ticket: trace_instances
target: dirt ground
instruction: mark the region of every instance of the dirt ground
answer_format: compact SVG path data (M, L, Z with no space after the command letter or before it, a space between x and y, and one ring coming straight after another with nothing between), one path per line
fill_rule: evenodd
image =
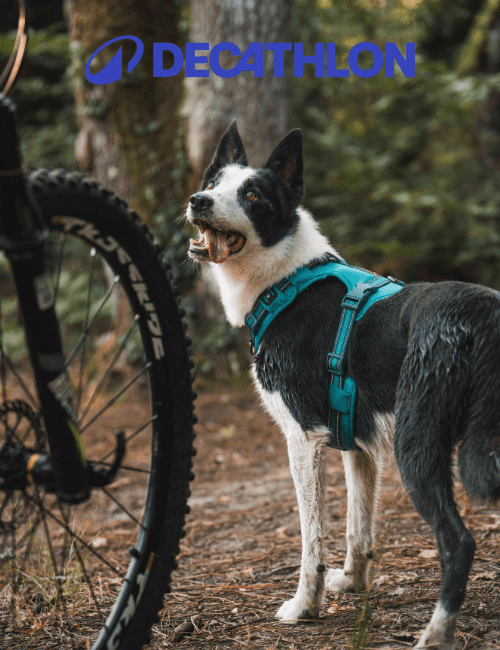
M282 602L293 595L298 581L301 549L298 510L282 434L260 407L252 388L226 387L198 388L196 480L192 485L191 510L187 523L187 537L182 541L178 572L173 575L172 592L167 598L159 625L155 626L149 649L164 648L250 648L254 649L393 648L411 647L429 618L440 589L440 569L435 544L429 528L417 515L402 486L397 468L391 459L386 468L381 495L376 551L369 595L329 595L317 622L290 625L276 621L273 616ZM457 497L461 512L478 545L466 599L458 625L456 649L500 648L500 507L472 506L457 485ZM340 452L328 450L326 545L328 567L342 567L345 550L346 493Z

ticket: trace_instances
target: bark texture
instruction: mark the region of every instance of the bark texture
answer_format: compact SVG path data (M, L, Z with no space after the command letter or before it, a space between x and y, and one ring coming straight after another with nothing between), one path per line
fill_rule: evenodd
M153 42L171 42L181 46L178 25L178 8L174 0L66 0L74 62L73 76L80 128L76 146L76 156L82 170L125 198L150 225L153 216L165 201L181 202L185 199L184 170L179 162L181 150L173 144L179 139L180 118L179 111L183 91L181 75L170 78L153 78ZM144 42L144 53L140 62L130 74L126 72L127 64L135 52L133 41L120 41L105 48L94 60L91 71L96 72L103 68L122 44L124 74L121 80L105 85L94 85L86 81L84 74L85 63L97 48L112 38L129 34L136 36Z
M196 182L200 180L202 173L211 160L218 141L232 119L238 118L238 129L242 137L250 164L256 167L262 163L275 145L290 128L290 105L291 101L290 76L287 72L286 61L291 52L285 52L285 77L274 78L274 61L273 52L266 52L264 60L264 77L255 79L252 72L244 72L233 78L221 78L210 72L209 78L195 77L186 79L188 97L183 112L187 119L187 147ZM218 43L228 41L236 44L243 52L250 43L290 42L291 0L192 0L192 15L191 42L208 42L211 48ZM219 57L221 65L226 68L233 67L237 59L226 52ZM207 55L207 52L199 52L198 56Z

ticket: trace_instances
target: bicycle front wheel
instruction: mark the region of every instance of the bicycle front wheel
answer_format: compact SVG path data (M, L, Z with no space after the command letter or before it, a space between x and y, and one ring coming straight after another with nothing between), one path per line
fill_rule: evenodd
M79 174L57 171L38 170L30 174L27 181L51 232L46 245L46 265L50 276L85 457L102 468L111 467L117 430L125 433L126 455L112 484L94 490L88 502L73 507L63 503L55 495L37 485L0 490L0 636L8 647L29 648L36 637L36 647L105 650L138 650L142 645L156 616L168 587L183 530L191 469L193 408L187 344L174 290L149 232L122 200ZM8 454L17 444L30 452L48 452L43 420L20 327L15 295L4 259L0 268L0 466L8 468Z

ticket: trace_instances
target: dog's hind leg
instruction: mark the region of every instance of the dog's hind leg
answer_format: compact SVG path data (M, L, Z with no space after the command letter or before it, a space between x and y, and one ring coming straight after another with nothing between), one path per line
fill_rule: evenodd
M433 462L432 454L425 454L420 458L422 450L413 451L413 463L402 461L401 450L397 455L403 482L417 510L431 527L437 540L443 573L440 597L430 622L419 640L417 648L431 647L437 650L452 650L456 622L459 610L464 598L469 571L474 555L475 543L459 515L453 497L450 465L445 467L442 462Z
M325 450L328 437L327 429L322 427L312 431L304 432L291 418L286 433L291 470L297 494L302 538L302 558L299 584L295 596L281 606L276 615L278 619L292 622L301 619L317 618L323 600L324 586L325 559L323 545L323 531L325 476Z
M358 591L366 587L369 561L372 555L374 520L378 487L378 463L374 458L363 451L342 452L348 493L348 505L346 537L347 541L347 553L343 569L330 569L327 573L325 581L325 588L334 592L349 592Z
M449 326L440 330L438 326L430 330L417 340L410 341L408 354L403 365L397 399L394 448L403 483L416 509L431 527L437 541L443 574L439 600L429 623L418 642L417 648L431 647L435 650L451 650L458 613L464 598L469 571L474 557L475 543L459 515L453 494L451 459L456 440L467 416L464 412L469 386L468 358L464 353L467 349L462 340L465 329Z

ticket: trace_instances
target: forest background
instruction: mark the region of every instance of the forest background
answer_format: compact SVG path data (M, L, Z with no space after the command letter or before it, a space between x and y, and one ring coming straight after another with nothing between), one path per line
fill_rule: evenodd
M199 370L206 375L233 374L244 368L243 337L228 326L196 268L185 260L190 235L181 219L186 203L229 120L236 118L252 164L261 164L277 142L291 128L300 127L304 131L306 192L304 204L320 222L321 229L349 262L408 281L452 279L482 283L500 290L500 0L272 0L119 0L32 0L30 9L31 33L27 62L13 94L18 110L25 159L29 167L64 167L85 172L125 197L152 229L172 266L190 319ZM349 49L358 42L396 43L403 52L406 42L416 42L416 77L407 79L397 70L394 78L316 78L313 65L305 65L303 78L293 78L289 66L283 79L273 79L271 55L262 80L247 72L234 79L184 79L182 75L169 79L152 79L151 42L215 42L233 41L243 49L251 42L303 42L305 54L313 54L315 42L336 42L338 68L346 68ZM133 72L109 87L92 86L84 79L83 66L93 52L108 39L126 34L137 35L145 44L145 57ZM14 44L17 4L3 0L0 21L0 65L5 62ZM371 54L359 63L369 69ZM107 61L101 58L95 64L101 68ZM115 53L108 46L103 57ZM130 58L124 44L124 62ZM222 65L232 66L229 55Z

